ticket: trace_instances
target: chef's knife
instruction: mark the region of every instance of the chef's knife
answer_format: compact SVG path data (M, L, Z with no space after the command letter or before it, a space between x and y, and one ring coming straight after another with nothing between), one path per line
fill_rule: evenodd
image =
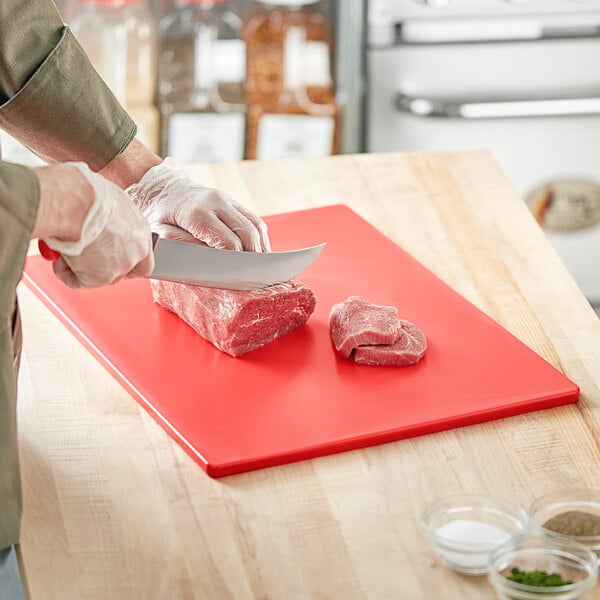
M148 277L152 278L218 288L245 290L260 288L287 281L304 271L318 256L326 245L325 243L306 248L280 252L255 252L224 250L162 238L153 232L152 237L155 262L155 268ZM50 249L41 239L38 243L41 255L50 260L55 260L61 255Z

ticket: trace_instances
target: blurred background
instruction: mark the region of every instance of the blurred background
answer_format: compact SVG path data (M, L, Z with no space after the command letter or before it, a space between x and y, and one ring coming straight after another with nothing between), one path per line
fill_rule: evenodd
M183 162L327 156L338 153L471 149L490 149L555 246L592 305L600 302L600 0L62 0L56 5L108 85L137 122L139 137L162 156L170 155ZM7 159L32 164L40 163L37 157L2 133L3 152Z

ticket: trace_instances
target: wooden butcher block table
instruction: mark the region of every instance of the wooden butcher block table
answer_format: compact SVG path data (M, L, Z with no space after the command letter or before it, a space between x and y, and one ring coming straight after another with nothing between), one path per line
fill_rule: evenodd
M580 402L401 440L217 478L209 477L100 363L83 343L23 284L18 291L24 322L24 352L19 392L19 424L24 500L22 554L32 599L46 599L314 599L490 599L495 597L485 577L464 577L437 563L419 529L419 516L425 505L438 497L459 492L483 492L514 499L527 507L540 494L559 488L600 487L600 322L489 152L345 155L331 158L189 166L190 173L204 184L222 189L261 215L269 215L344 203L580 387Z

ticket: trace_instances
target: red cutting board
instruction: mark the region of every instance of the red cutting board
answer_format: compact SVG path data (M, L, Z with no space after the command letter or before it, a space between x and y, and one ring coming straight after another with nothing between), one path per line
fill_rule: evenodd
M175 440L213 477L218 477L377 444L573 402L580 396L576 385L347 207L337 205L272 216L267 219L274 249L283 250L329 242L322 254L300 278L315 291L318 305L308 324L264 347L235 359L217 350L174 315L153 303L148 279L127 280L110 287L91 290L70 290L56 279L48 262L38 257L27 258L24 280ZM428 338L428 351L420 363L405 367L362 366L338 357L329 338L328 314L332 305L352 295L363 295L374 303L398 306L400 316L420 326Z

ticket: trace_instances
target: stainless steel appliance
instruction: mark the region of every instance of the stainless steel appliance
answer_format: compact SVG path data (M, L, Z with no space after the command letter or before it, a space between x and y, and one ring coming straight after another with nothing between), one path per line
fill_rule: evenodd
M408 151L489 148L541 222L547 234L590 302L600 304L600 0L370 0L368 4L366 57L367 77L366 123L366 151Z

